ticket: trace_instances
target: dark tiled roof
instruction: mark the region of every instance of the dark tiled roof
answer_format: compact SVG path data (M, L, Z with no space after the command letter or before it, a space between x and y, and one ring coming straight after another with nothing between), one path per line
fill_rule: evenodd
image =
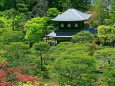
M75 31L62 31L56 30L45 36L54 37L73 37L73 35L74 35L81 31L86 30L92 33L92 34L96 34L97 30L96 28L82 28L84 29L80 29Z

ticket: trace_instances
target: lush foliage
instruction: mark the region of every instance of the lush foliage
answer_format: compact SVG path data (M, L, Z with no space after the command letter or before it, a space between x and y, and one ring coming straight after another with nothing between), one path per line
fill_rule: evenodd
M93 71L95 71L95 59L94 57L89 55L90 51L89 53L91 45L89 44L87 44L83 45L85 44L75 43L63 43L56 46L56 47L53 51L55 52L50 55L55 59L53 63L52 72L54 73L52 73L55 78L59 81L61 85L67 85L76 86L76 84L78 85L82 85L86 86L89 85L93 85L95 80L93 82L93 79L95 79L95 75L94 75ZM81 46L83 47L80 47Z
M98 50L94 53L96 54L94 54L97 59L97 68L101 73L99 76L99 80L98 84L106 84L104 85L108 86L111 85L109 86L114 86L115 84L115 80L114 82L115 76L114 78L115 70L115 63L114 65L115 61L115 53L114 55L115 49L109 48L105 48L103 49Z
M115 51L114 46L115 48L115 35L114 37L115 29L115 0L98 0L94 3L91 3L92 0L0 0L0 86L40 86L55 86L48 83L52 82L60 86L115 86ZM46 37L45 37L49 32L54 31L55 28L58 28L58 23L50 21L50 20L69 8L73 8L73 7L77 9L86 13L90 13L93 15L89 21L85 21L85 26L87 22L91 28L96 28L97 32L95 35L87 31L82 31L75 34L72 38L71 42L62 42L55 46L52 43L56 40L51 37L48 41ZM47 83L44 79L48 79L50 81Z
M44 34L45 35L47 27L46 29L47 19L48 18L43 17L45 18L36 17L38 18L34 18L30 20L26 23L24 27L27 32L26 31L25 39L33 43L36 42L38 42L43 39Z
M93 14L92 21L91 25L97 27L97 26L102 24L113 25L114 24L115 16L114 18L115 12L114 7L115 9L115 2L114 4L115 0L96 0L96 3L92 4L92 8L91 11L92 9L91 13Z
M0 42L7 43L5 44L12 42L19 42L24 41L24 34L20 31L3 31L5 32L1 33L0 38Z
M97 35L102 41L104 44L107 44L107 42L113 42L115 39L114 32L115 34L115 28L111 26L100 25L102 26L98 26L98 30Z
M92 42L94 38L93 34L92 34L88 31L82 31L77 34L73 36L72 40L75 42Z
M13 67L8 67L8 62L6 61L5 61L0 64L1 66L0 73L0 77L1 83L0 81L0 86L6 86L13 85L17 85L19 81L20 82L24 82L22 83L29 82L35 82L37 79L33 76L26 74L24 74L24 70L25 71L29 68L26 66L19 67L21 66Z

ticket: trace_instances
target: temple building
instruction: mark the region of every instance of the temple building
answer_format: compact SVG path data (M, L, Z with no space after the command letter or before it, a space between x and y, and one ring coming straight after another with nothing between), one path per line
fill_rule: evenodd
M83 30L88 30L90 29L90 33L91 31L93 31L92 32L94 32L93 29L87 28L86 27L84 23L86 21L91 17L91 14L87 14L82 12L75 9L68 9L68 10L61 14L60 14L56 17L50 20L57 23L58 24L58 28L54 30L54 31L47 35L46 36L50 38L52 38L57 41L59 42L68 41L72 39L70 38L74 37L72 36L79 32Z

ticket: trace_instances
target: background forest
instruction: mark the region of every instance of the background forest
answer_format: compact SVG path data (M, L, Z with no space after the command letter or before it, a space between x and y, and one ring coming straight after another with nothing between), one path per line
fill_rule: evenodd
M115 86L115 0L0 0L0 86ZM65 11L70 8L74 8L83 12L92 14L91 19L87 22L90 28L97 28L97 34L93 34L87 31L82 31L73 36L72 41L76 41L74 43L70 41L71 42L62 42L55 46L53 43L46 42L45 37L48 33L54 30L57 25L49 20L55 17L59 14Z

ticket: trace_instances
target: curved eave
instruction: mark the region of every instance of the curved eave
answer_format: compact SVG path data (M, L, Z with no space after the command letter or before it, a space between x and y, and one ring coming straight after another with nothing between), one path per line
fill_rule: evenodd
M66 21L62 20L53 20L53 19L50 21L59 22L74 22L85 21L89 20L90 19L78 20L64 20Z
M72 18L68 19L59 18L58 19L59 15L55 18L51 19L51 21L62 22L69 22L70 20L70 22L83 21L89 20L89 18L90 18L92 14L86 14L86 16L83 16L85 17L79 20L77 19L72 19L74 18L70 19Z
M84 20L59 20L51 19L51 21L58 22L73 22L82 21L86 21ZM87 18L86 20L88 20Z
M88 20L91 16L92 14L79 13L78 15L78 12L76 16L76 14L70 14L72 13L67 14L66 12L66 15L61 14L56 17L50 20L59 22L62 21L60 22L65 21L63 22L72 21L70 22L74 21L72 22L79 21L83 21Z
M49 34L45 36L49 37L62 38L67 38L74 37L72 36L76 33L74 32L56 32L54 31Z
M72 38L74 36L52 36L47 35L45 36L50 37L61 38Z

